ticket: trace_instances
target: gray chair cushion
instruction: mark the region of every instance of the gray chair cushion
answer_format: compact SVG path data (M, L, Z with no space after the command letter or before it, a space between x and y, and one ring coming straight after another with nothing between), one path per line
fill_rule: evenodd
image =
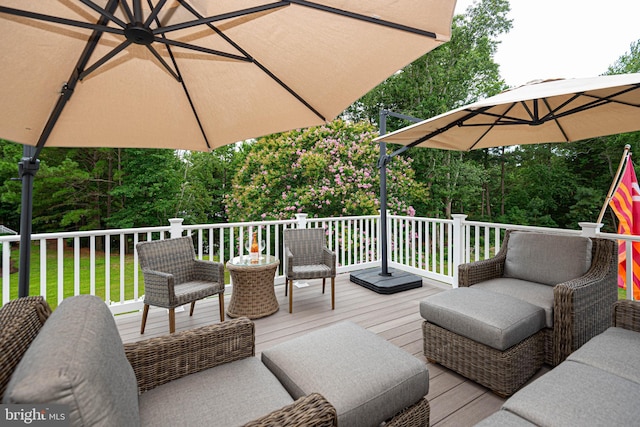
M545 317L544 310L539 307L516 298L484 290L474 289L476 286L469 288L456 288L432 295L420 302L420 313L425 320L457 334L481 343L498 350L503 351L522 341L542 329L545 324Z
M537 283L511 278L499 278L492 279L475 284L472 288L490 291L505 295L511 296L542 308L545 312L545 324L547 328L553 328L554 314L554 298L553 287Z
M626 426L637 425L640 418L640 408L638 404L638 384L596 368L572 361L566 361L517 392L503 404L504 408L537 425L570 426Z
M291 397L273 374L255 356L229 363L175 380L140 395L140 410L141 424L154 427L159 425L178 426L197 426L201 425L225 427L242 425L293 402Z
M416 358L371 332L351 322L343 322L306 334L262 352L262 361L280 380L295 399L316 391L321 394L336 408L339 426L376 426L401 410L417 402L428 393L429 375L425 364Z
M2 402L8 404L48 403L68 405L71 425L120 426L133 426L139 423L137 384L134 372L125 355L123 345L112 315L104 302L95 296L83 295L65 299L48 319L18 365L9 383Z
M591 265L592 243L589 238L574 236L564 236L524 232L511 232L508 239L504 271L504 276L553 286L582 276L587 272Z
M611 327L604 332L594 337L580 348L570 355L567 359L572 361L581 363L592 366L635 382L640 384L640 372L637 367L640 367L640 333L621 328Z

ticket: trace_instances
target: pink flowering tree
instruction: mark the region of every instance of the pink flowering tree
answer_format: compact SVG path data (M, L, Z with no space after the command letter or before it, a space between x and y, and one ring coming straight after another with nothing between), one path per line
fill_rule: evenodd
M327 125L262 137L252 145L244 163L232 180L232 188L226 199L226 207L229 220L233 222L259 220L290 219L297 213L306 212L311 217L327 217L377 214L380 208L379 195L379 172L377 168L379 145L371 141L377 136L377 129L369 123L348 123L339 119ZM428 196L424 185L415 181L410 157L395 157L388 167L388 212L404 215L415 215L412 202Z

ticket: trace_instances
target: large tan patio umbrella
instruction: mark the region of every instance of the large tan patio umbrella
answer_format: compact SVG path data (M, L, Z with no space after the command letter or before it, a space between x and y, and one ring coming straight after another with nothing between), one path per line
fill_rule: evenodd
M2 50L0 96L4 107L0 118L0 138L36 147L21 163L20 171L23 182L23 212L21 228L20 296L28 294L28 251L31 228L30 190L24 191L32 182L40 150L45 146L74 147L142 147L204 150L267 134L327 122L391 74L449 39L455 0L320 0L313 2L299 0L277 1L244 0L230 1L184 0L0 0L0 46Z
M463 151L493 147L525 144L570 142L600 136L640 130L640 73L575 79L563 79L533 82L445 113L378 137L374 141L405 145L382 159L381 164L385 165L395 156L414 146ZM386 198L381 197L381 216L386 216ZM386 235L382 233L382 246L386 248ZM387 261L383 253L383 273ZM386 223L386 218L381 218L381 223Z

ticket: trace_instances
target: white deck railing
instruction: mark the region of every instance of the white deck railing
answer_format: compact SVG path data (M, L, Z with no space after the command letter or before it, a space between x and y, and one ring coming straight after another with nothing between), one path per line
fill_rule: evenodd
M368 216L325 218L309 218L303 213L290 220L193 225L182 225L182 219L172 219L169 226L65 233L33 234L31 295L36 287L54 306L68 296L86 293L96 295L107 301L114 313L136 310L142 306L143 283L135 246L139 241L189 235L194 236L197 258L224 262L236 256L246 254L245 244L254 230L266 244L265 253L281 259L283 251L283 229L293 227L326 228L328 245L337 253L339 273L380 266L380 243L379 216ZM388 222L389 266L414 273L453 286L457 286L457 266L461 263L485 259L494 255L499 250L505 229L535 230L544 232L604 237L629 241L640 241L640 236L629 236L599 232L596 224L582 223L582 230L567 230L471 221L467 221L465 215L453 215L453 219L423 218L391 215ZM17 274L12 274L12 268L19 265L18 236L0 236L2 248L2 304L17 296ZM284 265L281 264L276 274L276 285L284 282ZM627 273L630 278L634 267L629 259Z

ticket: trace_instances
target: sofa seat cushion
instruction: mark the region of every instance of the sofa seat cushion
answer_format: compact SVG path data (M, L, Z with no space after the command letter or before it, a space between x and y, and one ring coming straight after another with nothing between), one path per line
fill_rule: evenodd
M469 288L456 288L432 295L420 302L420 313L425 320L447 330L498 350L503 351L522 341L542 329L545 324L545 317L544 310L537 306L513 297L489 291L478 289L474 286Z
M478 423L473 426L475 427L532 427L536 425L521 417L506 410L499 410L490 416L484 419Z
M4 404L19 404L42 403L68 405L70 425L121 426L136 426L139 422L137 383L135 375L125 355L123 345L112 314L102 300L89 294L65 299L48 319L18 365L9 383L3 399Z
M554 298L553 287L538 283L511 278L495 278L472 285L474 289L479 289L486 290L513 297L537 306L543 309L545 313L545 326L548 328L553 328L554 314Z
M153 389L142 394L139 399L141 425L154 426L194 426L201 425L225 427L242 425L292 403L293 399L270 371L256 357L249 357L186 376Z
M634 382L640 385L640 371L636 368L640 367L640 334L631 330L615 327L611 327L593 338L569 356L567 360L585 364L625 378Z
M577 236L566 236L515 231L510 233L507 248L504 270L504 276L553 286L583 276L591 266L592 248L592 242L589 238Z
M262 352L262 361L280 380L295 399L316 391L324 396L337 410L339 426L377 426L403 409L420 401L429 391L429 374L425 363L373 333L351 322L341 322L280 344Z
M503 404L503 408L537 425L572 426L619 425L637 425L640 418L640 407L638 403L638 384L599 369L572 361L566 361L517 392Z

